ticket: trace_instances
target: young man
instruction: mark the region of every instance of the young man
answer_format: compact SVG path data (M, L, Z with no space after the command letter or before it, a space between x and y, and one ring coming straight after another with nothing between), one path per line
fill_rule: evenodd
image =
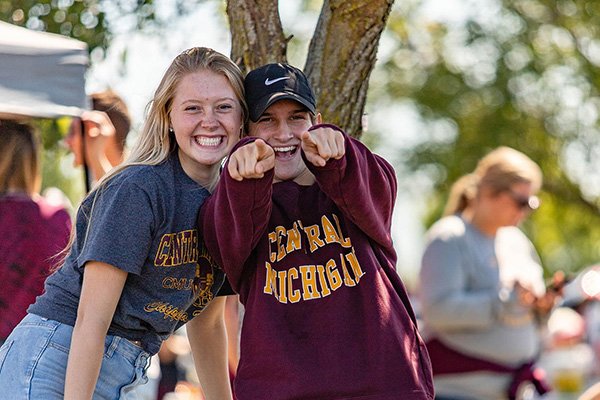
M210 253L225 270L245 309L241 338L241 358L235 382L235 391L237 399L359 399L363 400L434 399L429 356L419 335L405 288L395 270L396 257L391 239L390 226L396 191L395 175L391 165L333 125L312 125L322 119L316 112L314 96L305 75L296 68L282 64L270 64L250 72L245 79L246 98L250 111L249 137L242 140L233 150L217 188L202 210L199 221Z

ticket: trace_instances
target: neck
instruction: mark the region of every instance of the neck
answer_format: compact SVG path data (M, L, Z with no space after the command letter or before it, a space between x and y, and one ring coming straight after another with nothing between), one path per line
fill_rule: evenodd
M197 164L192 168L181 161L181 156L179 156L179 161L182 168L186 175L187 175L194 181L205 188L210 190L215 176L219 173L220 163L216 163L212 165L202 165L199 169Z
M492 222L479 213L475 212L469 217L464 217L467 221L481 232L487 236L491 237L495 236L499 228L496 224Z
M122 163L124 159L124 150L119 149L115 143L114 145L105 147L105 155L111 166L115 166Z
M314 175L313 175L308 168L305 168L303 172L295 178L294 177L294 182L302 186L310 186L315 183L316 180Z

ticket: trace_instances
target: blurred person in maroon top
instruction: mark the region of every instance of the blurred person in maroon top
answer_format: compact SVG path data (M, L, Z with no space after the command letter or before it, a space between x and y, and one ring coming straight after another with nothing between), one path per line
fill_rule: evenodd
M38 139L32 127L26 124L8 120L0 120L0 255L0 279L4 285L0 293L0 342L4 342L12 330L26 314L26 309L43 290L44 281L53 265L57 255L68 244L71 227L71 218L62 205L53 204L38 194L41 182Z

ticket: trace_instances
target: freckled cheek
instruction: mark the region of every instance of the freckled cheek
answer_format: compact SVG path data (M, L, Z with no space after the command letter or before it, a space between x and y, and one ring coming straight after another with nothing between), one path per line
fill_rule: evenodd
M185 119L176 119L172 120L173 129L181 134L187 135L191 134L192 131L193 133L194 128L196 125L193 120Z

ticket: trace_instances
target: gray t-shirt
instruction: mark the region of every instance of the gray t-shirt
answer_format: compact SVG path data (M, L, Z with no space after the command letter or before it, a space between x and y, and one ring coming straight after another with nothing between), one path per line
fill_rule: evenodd
M180 164L176 152L164 163L154 166L132 166L125 169L95 193L85 199L77 214L75 243L63 266L46 279L45 291L27 311L71 326L75 323L83 276L83 267L87 261L101 261L119 268L129 273L108 332L131 340L140 340L145 350L152 354L158 352L162 341L176 329L197 315L216 295L224 280L224 274L208 254L196 225L198 210L210 193L186 175Z

